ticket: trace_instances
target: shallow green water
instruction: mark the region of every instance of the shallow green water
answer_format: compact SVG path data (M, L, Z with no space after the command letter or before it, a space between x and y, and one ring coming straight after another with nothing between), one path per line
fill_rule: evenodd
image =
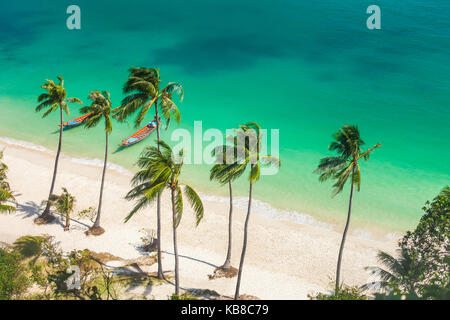
M363 138L369 147L379 141L384 144L362 168L362 188L354 199L354 227L400 231L413 227L421 215L420 207L450 181L449 87L450 23L447 15L450 10L448 1L410 1L406 7L391 1L376 1L382 10L382 30L370 31L365 27L365 10L371 2L354 0L313 2L287 1L232 1L221 2L215 1L168 1L156 3L140 1L97 2L77 1L82 11L82 31L69 31L65 24L67 4L50 1L25 1L0 7L0 135L33 142L56 149L57 114L43 120L34 111L41 82L60 74L64 76L69 95L86 99L88 91L109 90L116 105L122 100L121 88L130 66L156 66L160 68L163 84L172 81L182 82L186 98L180 106L183 119L179 127L191 129L195 120L202 120L204 128L228 129L253 120L268 129L280 129L280 154L284 165L278 175L265 177L255 186L255 197L279 209L307 213L320 220L343 223L346 212L348 190L331 200L331 183L320 184L312 173L321 157L326 156L332 134L343 124L358 124ZM71 156L99 158L103 156L104 137L100 127L89 132L80 127L65 132L63 151ZM191 165L186 168L184 179L206 193L226 195L226 190L208 181L208 166ZM131 168L143 146L152 143L155 138L148 138L145 142L111 155L112 162ZM118 143L133 133L135 129L115 122L111 142ZM248 187L243 179L237 183L236 192L244 197ZM79 115L77 107L73 105L71 117ZM170 130L162 135L167 140L170 136Z

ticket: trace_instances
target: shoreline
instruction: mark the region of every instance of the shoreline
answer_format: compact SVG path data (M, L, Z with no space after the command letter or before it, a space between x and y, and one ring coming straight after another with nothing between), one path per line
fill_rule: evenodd
M344 228L344 221L339 224L319 219L310 214L293 210L286 210L277 208L267 202L257 199L253 199L253 207L252 211L258 214L275 220L288 221L301 225L309 225L339 232ZM368 240L395 240L401 238L401 233L383 230L379 228L369 230L366 228L354 228L350 232L353 236ZM28 141L20 140L8 137L0 136L0 144L4 143L9 146L27 149L45 153L50 155L54 154L54 151L46 147ZM67 155L61 152L61 157L72 162L92 167L103 168L103 160L96 158L75 157ZM131 178L134 174L131 170L112 162L108 162L107 169ZM208 194L204 192L198 192L203 199L213 202L229 204L229 198L220 195L212 194ZM241 209L246 209L248 200L245 196L235 196L233 199L234 206Z
M54 158L52 151L46 149L32 150L18 146L8 145L0 138L0 148L7 146L4 153L4 160L9 167L9 180L13 189L17 192L18 211L13 215L0 215L0 241L10 243L21 236L48 234L55 237L64 251L86 248L98 252L107 252L125 259L132 259L143 255L138 249L143 234L139 231L143 229L156 229L156 218L154 205L137 214L126 225L123 221L133 204L124 200L123 196L129 189L130 176L113 170L108 170L106 177L103 206L102 225L106 231L101 237L88 237L83 234L93 223L72 218L70 231L64 232L59 219L53 224L42 226L33 225L33 219L41 212L40 202L47 197ZM252 214L249 228L249 240L242 282L242 293L253 295L263 299L306 299L308 293L327 290L334 274L341 233L322 227L271 218L260 214ZM186 209L179 228L180 276L182 288L198 288L215 290L223 295L232 296L236 278L209 280L207 276L223 263L226 253L228 204L215 201L202 196L205 208L204 219L197 228L191 209ZM75 212L97 205L101 173L100 167L75 162L62 154L55 189L58 193L63 185L77 198ZM394 253L396 241L384 239L375 240L357 237L350 233L347 239L342 272L345 283L349 285L361 285L369 281L370 276L363 267L377 264L376 257L378 249ZM173 253L169 199L167 193L162 195L162 234L163 266L165 270L173 270ZM234 211L232 265L238 266L242 241L245 211L237 206ZM167 295L154 293L155 299L166 299Z

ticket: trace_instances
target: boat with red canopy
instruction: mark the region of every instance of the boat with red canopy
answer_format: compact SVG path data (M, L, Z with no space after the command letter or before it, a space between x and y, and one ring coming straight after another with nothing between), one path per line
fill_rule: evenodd
M87 114L86 114L76 118L63 123L63 128L68 128L75 127L83 123L87 118L88 117L92 114L92 112Z
M153 120L144 127L139 130L132 135L121 143L120 146L129 146L137 143L141 141L152 133L156 128L156 120Z

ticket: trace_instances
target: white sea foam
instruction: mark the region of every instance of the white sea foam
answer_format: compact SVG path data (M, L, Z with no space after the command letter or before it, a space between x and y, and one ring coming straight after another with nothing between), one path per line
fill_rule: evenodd
M324 222L320 221L316 219L310 215L293 210L284 210L275 208L268 203L260 200L254 199L252 202L252 210L258 214L269 218L278 220L289 221L300 224L321 227L330 230L334 230L334 225ZM200 194L201 198L207 201L217 202L222 203L229 203L229 198L212 195ZM244 197L234 197L233 200L233 205L241 209L246 209L248 205L248 198Z
M0 137L0 142L4 142L5 144L13 146L17 146L32 150L48 153L52 153L52 151L42 146L34 144L30 142L3 137Z
M41 152L51 154L55 152L43 146L34 144L28 141L18 140L10 138L4 137L0 137L0 141L8 145L21 147L27 149ZM90 166L103 167L104 161L100 159L94 158L78 158L66 156L63 156L63 158L71 161L72 162ZM121 166L113 163L107 162L107 168L125 175L130 176L132 175L132 172Z
M95 158L83 158L65 157L65 159L67 159L71 161L72 162L85 165L99 167L103 167L104 163L104 160L99 159ZM124 175L129 176L133 176L132 172L121 166L110 162L107 163L107 169L112 170Z
M352 232L353 237L354 236L363 239L369 240L373 240L373 234L370 232L366 230L361 229L357 229Z

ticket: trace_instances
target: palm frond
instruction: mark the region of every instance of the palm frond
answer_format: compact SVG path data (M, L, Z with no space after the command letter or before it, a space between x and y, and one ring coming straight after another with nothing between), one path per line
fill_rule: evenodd
M58 108L58 104L56 103L54 104L49 108L46 111L43 115L42 117L44 118L46 117L52 112L56 111Z
M156 184L145 184L143 189L140 185L134 188L126 195L126 199L129 200L138 198L138 200L133 208L125 219L125 222L127 222L132 218L134 214L140 211L144 208L152 204L156 199L158 194L162 192L166 186L166 181L163 181Z
M184 192L189 201L190 204L194 211L194 213L196 217L196 224L198 225L201 221L204 215L204 209L203 204L199 196L193 188L188 185L184 185Z
M252 164L249 178L250 183L251 182L256 182L260 177L260 168L259 163L257 163L253 165Z

